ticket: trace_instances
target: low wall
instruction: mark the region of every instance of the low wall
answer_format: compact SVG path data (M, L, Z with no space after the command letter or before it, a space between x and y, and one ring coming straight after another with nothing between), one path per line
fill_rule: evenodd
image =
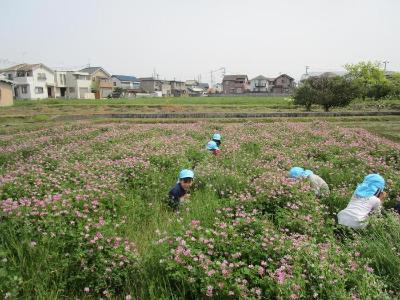
M123 114L125 113L103 114L81 115L68 115L56 116L53 120L79 120L97 118L123 118L146 119L180 119L185 118L190 119L235 118L264 118L285 117L289 118L304 117L338 117L361 116L383 116L400 115L400 111L374 111L370 112L279 112L257 113L214 113L149 113L145 114L137 113L131 113Z

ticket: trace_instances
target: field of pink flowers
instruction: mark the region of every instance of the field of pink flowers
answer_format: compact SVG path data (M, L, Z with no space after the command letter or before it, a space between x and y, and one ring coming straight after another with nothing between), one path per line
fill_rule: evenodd
M101 298L134 299L393 299L400 297L400 219L392 210L400 189L400 145L372 134L362 129L346 129L323 122L303 123L258 123L224 124L201 122L190 124L146 124L77 122L69 124L14 131L1 131L0 141L0 297L7 299L39 298L44 299L97 299ZM335 214L345 207L355 188L365 175L372 172L380 172L387 181L388 198L382 216L372 218L366 230L356 232L339 228L335 223ZM191 200L177 212L170 211L166 204L166 195L177 179L178 171L183 168L192 168L195 172L195 181L191 191ZM294 165L304 166L324 178L331 188L330 197L317 199L306 181L292 181L287 178L287 170ZM216 130L223 135L222 154L216 157L206 152L204 145Z

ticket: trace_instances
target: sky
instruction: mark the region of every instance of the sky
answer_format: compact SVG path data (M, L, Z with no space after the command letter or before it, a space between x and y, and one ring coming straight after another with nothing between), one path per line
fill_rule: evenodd
M79 69L86 66L101 66L111 74L130 75L141 77L152 76L154 72L162 79L186 80L201 77L201 81L210 82L210 71L214 71L213 82L221 82L222 71L216 71L224 66L227 74L247 74L250 79L260 74L269 77L275 77L284 72L298 80L309 65L309 72L343 70L344 64L365 61L388 61L387 70L400 71L400 1L396 0L246 0L66 0L0 0L0 68L23 62L30 63L43 63L51 68L64 69Z

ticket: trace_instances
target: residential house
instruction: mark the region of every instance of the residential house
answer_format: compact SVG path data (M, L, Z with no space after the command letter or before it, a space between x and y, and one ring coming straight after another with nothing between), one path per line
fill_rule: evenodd
M91 76L87 72L73 71L55 71L55 80L56 84L55 91L55 98L80 99L91 98L93 97L91 92L92 84Z
M286 74L282 74L275 78L271 91L273 92L271 93L283 94L287 94L292 93L295 87L295 85L294 78L291 77Z
M171 85L169 81L162 80L151 77L146 77L148 78L140 78L140 86L143 91L147 93L161 92L163 97L164 96L171 96L172 91L171 90Z
M250 91L256 93L264 93L269 92L270 87L271 79L266 77L262 75L260 75L250 80Z
M95 94L96 99L102 98L106 98L112 94L113 87L113 83L110 74L102 68L100 67L88 67L81 70L79 71L81 72L88 73L90 76L92 83L91 88L92 90Z
M12 106L13 104L13 90L12 85L13 85L12 81L8 80L4 78L0 77L0 106Z
M225 75L222 82L223 88L223 93L226 94L241 94L246 92L250 90L249 81L247 75Z
M198 83L198 87L203 89L205 91L203 92L208 92L210 88L209 84L207 83Z
M187 95L188 94L188 90L185 84L186 83L181 81L177 81L173 80L175 81L170 81L171 89L171 94L176 97L181 96Z
M12 80L14 84L14 96L18 99L42 99L55 97L55 92L54 71L48 67L41 63L35 64L28 64L24 63L10 67L1 71L2 74L6 76L8 80Z
M123 93L122 96L125 97L135 97L136 93L141 91L140 90L140 80L133 76L117 75L112 75L111 78L113 83L113 87L114 89L118 87L123 89Z
M187 87L198 86L199 82L196 80L187 80L186 79L185 84Z

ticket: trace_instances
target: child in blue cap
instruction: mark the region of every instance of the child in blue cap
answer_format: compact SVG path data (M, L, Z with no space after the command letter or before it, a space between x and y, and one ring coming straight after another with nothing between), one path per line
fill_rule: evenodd
M347 207L338 213L338 223L345 226L356 229L363 228L367 225L367 221L368 215L372 212L380 212L381 204L387 195L383 190L385 186L385 180L380 174L370 174L365 177L363 182L358 185Z
M221 144L221 134L217 133L215 133L212 138L212 142L213 140L217 145L219 148Z
M329 187L325 181L319 176L315 174L310 170L304 170L303 168L299 167L294 167L290 169L289 173L289 177L296 179L302 178L306 178L310 181L311 187L311 188L315 193L318 196L325 196L329 195L330 192Z
M188 169L184 169L180 171L179 175L179 179L177 183L169 192L169 205L172 209L177 210L184 202L186 200L190 197L190 194L188 194L188 191L191 186L193 182L194 176L194 172Z
M206 148L211 152L213 153L211 154L217 155L221 152L216 142L214 141L209 141L207 144Z

